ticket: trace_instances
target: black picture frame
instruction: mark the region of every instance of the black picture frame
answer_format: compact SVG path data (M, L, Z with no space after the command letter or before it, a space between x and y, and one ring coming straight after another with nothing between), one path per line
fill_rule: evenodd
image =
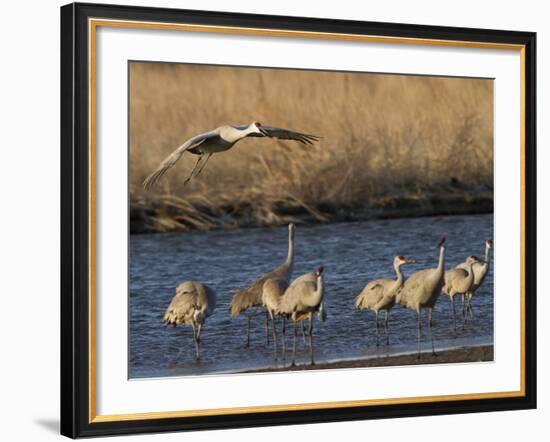
M61 7L61 434L72 438L90 436L245 427L433 415L536 408L536 108L536 33L385 23L244 14L142 7L74 3ZM384 405L314 410L278 411L210 416L90 422L89 331L89 266L90 246L87 234L90 222L89 205L90 191L88 179L90 160L87 148L89 136L88 21L90 17L124 20L171 23L183 23L204 25L382 36L522 45L524 49L525 114L524 141L525 146L524 165L524 287L525 293L524 396Z

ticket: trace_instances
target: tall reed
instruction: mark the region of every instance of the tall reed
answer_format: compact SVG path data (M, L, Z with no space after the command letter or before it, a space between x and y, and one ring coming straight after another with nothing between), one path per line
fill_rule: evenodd
M493 82L489 80L377 74L207 66L132 62L130 66L130 182L132 199L146 205L152 195L142 194L141 181L158 166L161 160L189 137L224 124L242 124L254 121L322 136L322 140L312 146L303 146L295 142L254 138L243 140L230 151L214 155L200 176L183 186L196 158L188 154L166 175L153 193L162 199L176 199L214 208L254 203L258 217L277 217L277 207L297 205L311 211L312 216L322 216L317 207L323 204L333 207L367 207L404 194L445 191L449 183L460 183L472 189L493 189Z

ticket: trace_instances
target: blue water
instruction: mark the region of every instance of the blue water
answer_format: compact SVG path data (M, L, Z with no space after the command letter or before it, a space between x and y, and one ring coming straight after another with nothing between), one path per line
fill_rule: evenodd
M291 362L288 354L286 360L274 358L272 346L266 344L264 332L264 315L259 315L252 320L250 348L246 348L246 321L244 317L230 318L228 308L231 298L230 290L245 287L256 278L280 265L287 255L287 227L260 228L188 233L133 235L130 241L130 287L129 310L130 323L129 378L135 378L226 373L281 366ZM429 217L332 224L311 226L297 226L295 240L296 252L293 278L310 271L322 264L325 268L325 302L328 315L326 323L314 322L315 362L360 358L416 351L416 312L397 306L390 313L389 346L381 334L377 342L372 311L356 311L353 303L355 297L369 280L382 277L394 277L393 258L397 254L416 259L417 263L403 267L405 275L437 265L438 254L437 241L440 234L447 237L446 263L448 268L461 262L471 254L484 257L484 240L493 236L493 215L471 216ZM474 298L474 319L455 332L452 327L449 297L440 296L433 313L435 347L441 349L493 343L493 266ZM197 280L209 284L217 293L218 301L214 314L207 319L201 338L201 360L195 362L192 329L187 326L165 328L160 320L174 293L175 287L183 280ZM299 335L297 363L306 363L310 359ZM429 352L427 316L424 312L422 349ZM460 319L460 299L457 297L457 312ZM291 345L290 335L287 331L287 348Z

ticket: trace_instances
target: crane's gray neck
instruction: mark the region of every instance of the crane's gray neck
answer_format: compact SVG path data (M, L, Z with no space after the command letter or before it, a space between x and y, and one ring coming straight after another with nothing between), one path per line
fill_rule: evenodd
M445 264L445 248L446 247L442 246L440 248L439 260L437 270L442 273L443 273Z
M317 287L315 293L315 298L316 302L315 304L319 305L322 301L323 300L324 286L323 276L322 274L317 276Z
M257 132L256 127L252 124L251 124L244 129L240 131L240 139L244 138L250 134L256 132Z
M399 288L403 283L404 278L403 274L401 270L401 262L400 264L399 262L394 264L394 267L397 277L396 283Z
M469 285L471 285L474 279L474 273L473 268L474 264L478 261L473 261L469 263L468 274L467 281Z
M485 253L485 260L484 265L486 265L488 267L490 263L490 247L486 246Z
M318 308L321 304L323 300L324 289L323 276L318 274L316 281L316 286L315 290L308 290L302 293L301 300L302 304L311 308ZM309 284L308 287L312 287Z
M288 242L288 251L287 258L285 262L285 265L290 269L292 269L294 257L294 236L293 232L289 231Z
M231 126L227 126L223 128L221 134L222 138L229 142L233 144L246 137L251 133L255 132L255 128L251 125L243 129L239 129Z

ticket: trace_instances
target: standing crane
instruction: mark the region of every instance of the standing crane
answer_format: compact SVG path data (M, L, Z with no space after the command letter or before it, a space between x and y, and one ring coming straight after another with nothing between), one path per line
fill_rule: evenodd
M308 331L311 363L314 366L313 345L313 323L311 316L316 311L321 321L325 321L325 313L323 301L324 295L323 272L323 266L317 268L315 272L304 274L293 281L280 299L279 306L276 312L291 320L293 324L293 349L292 366L295 366L296 344L296 338L297 332L296 323L307 318L310 318ZM283 324L283 340L285 339L284 332L284 321Z
M416 311L417 315L417 339L418 359L421 355L420 347L421 331L421 312L424 308L428 310L429 331L432 347L432 354L435 355L435 351L432 330L432 312L444 283L445 249L445 236L439 242L439 260L436 268L426 269L415 273L408 278L399 292L396 298L396 303Z
M471 303L473 295L482 284L489 270L491 257L490 252L492 248L492 240L485 240L485 258L483 262L479 262L473 264L474 281L473 285L469 291L462 295L462 303L463 317L465 318L469 312L473 319L473 312L472 303ZM469 266L470 257L464 262L456 267L465 269ZM467 297L466 313L464 307L465 303L463 299Z
M376 323L376 334L378 337L379 324L378 319L380 310L385 310L385 317L384 326L387 342L389 341L388 328L388 322L389 312L395 304L395 299L398 292L403 286L405 278L401 270L402 265L411 263L415 263L415 260L406 258L402 255L394 257L393 266L398 279L377 279L369 282L355 299L355 307L359 310L370 309L375 313Z
M455 295L459 294L463 296L472 289L474 282L474 276L473 265L479 262L478 258L475 256L470 256L467 261L466 269L457 267L446 271L444 277L444 285L442 289L443 293L449 296L452 308L453 327L456 332L456 316L454 298ZM463 321L464 319L464 308L463 310Z
M288 287L288 281L282 278L269 278L263 283L262 298L262 302L271 320L274 350L275 358L277 355L277 346L278 342L275 321L276 317L280 315L278 313L279 303L281 298ZM284 346L284 340L283 342L283 348Z
M288 227L288 253L285 262L279 267L255 280L251 285L244 289L237 291L232 298L229 310L232 318L241 314L247 317L247 348L250 344L250 322L252 318L259 310L264 308L262 297L264 283L269 279L280 279L288 284L291 278L294 260L294 248L295 226L291 222ZM266 311L265 325L266 337L268 337L268 312Z
M213 154L226 151L230 149L238 142L247 137L263 137L297 141L303 144L310 144L319 140L319 136L292 131L287 129L265 126L256 121L248 125L241 125L237 126L225 125L205 133L194 136L186 141L161 162L157 169L146 178L143 183L143 187L147 190L153 187L169 169L175 165L185 152L192 154L199 156L189 176L184 182L184 186L194 177L198 176L202 171Z
M202 327L206 319L213 314L216 304L216 294L214 290L208 286L199 282L191 281L184 281L176 289L176 293L165 312L163 318L163 322L167 325L171 325L175 327L180 324L188 324L192 326L195 345L195 357L198 361L200 357L200 336Z

